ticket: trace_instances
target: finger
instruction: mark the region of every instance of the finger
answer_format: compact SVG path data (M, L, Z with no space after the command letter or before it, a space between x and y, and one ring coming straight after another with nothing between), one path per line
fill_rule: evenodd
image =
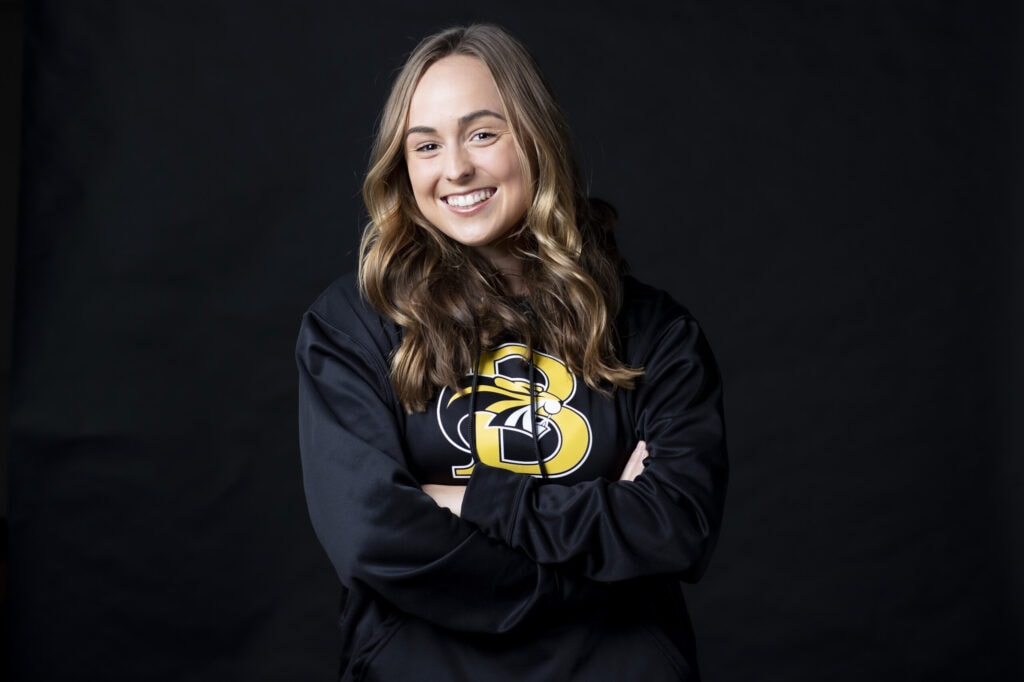
M629 460L629 464L634 465L637 463L642 461L647 455L646 445L644 441L639 441L630 456Z
M619 479L633 481L643 470L643 462L649 454L646 448L646 442L640 441L631 454Z

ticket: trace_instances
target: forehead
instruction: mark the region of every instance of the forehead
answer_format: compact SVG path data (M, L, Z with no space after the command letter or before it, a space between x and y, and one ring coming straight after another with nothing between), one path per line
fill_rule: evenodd
M452 55L439 60L429 67L420 79L411 98L407 126L430 125L434 127L447 121L456 120L467 113L487 109L505 114L498 91L489 70L484 63L475 57L463 55Z

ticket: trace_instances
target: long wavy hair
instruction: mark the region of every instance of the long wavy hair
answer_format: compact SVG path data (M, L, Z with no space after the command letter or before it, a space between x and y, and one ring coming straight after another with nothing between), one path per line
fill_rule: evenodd
M516 39L494 25L479 24L448 29L424 39L411 53L394 82L380 119L362 194L370 217L360 245L359 280L362 293L376 309L403 328L402 340L391 361L391 380L406 411L421 410L439 387L452 386L473 369L479 353L511 337L561 358L570 370L596 390L609 394L614 387L631 388L643 369L627 367L616 355L615 319L621 304L623 265L612 234L616 215L611 205L587 198L574 160L567 122L532 56ZM485 258L437 230L418 210L409 179L404 154L404 139L411 98L420 78L432 64L452 54L476 57L489 69L497 88L533 200L522 222L504 237L506 247L522 261L526 296L512 296L503 278Z

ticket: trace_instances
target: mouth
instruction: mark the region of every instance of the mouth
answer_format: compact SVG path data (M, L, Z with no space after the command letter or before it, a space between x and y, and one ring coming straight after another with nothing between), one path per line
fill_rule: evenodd
M486 202L496 193L497 189L493 187L489 187L458 194L452 194L441 197L441 201L450 208L460 211L467 211L472 210L480 206Z

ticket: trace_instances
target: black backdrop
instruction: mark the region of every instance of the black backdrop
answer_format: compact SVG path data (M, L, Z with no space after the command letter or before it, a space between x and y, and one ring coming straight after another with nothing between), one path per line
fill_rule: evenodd
M324 680L335 674L335 578L307 523L297 455L292 347L300 314L330 279L351 267L363 218L358 193L376 115L395 69L420 36L447 25L486 18L507 26L534 50L568 112L593 191L620 207L622 247L639 277L669 289L703 320L725 374L733 474L722 541L705 581L688 591L708 680L1021 680L1024 509L1022 505L1021 364L1021 14L1017 4L908 2L682 2L673 9L638 4L509 4L472 10L470 3L212 2L36 2L26 7L23 124L9 498L11 649L16 680Z

